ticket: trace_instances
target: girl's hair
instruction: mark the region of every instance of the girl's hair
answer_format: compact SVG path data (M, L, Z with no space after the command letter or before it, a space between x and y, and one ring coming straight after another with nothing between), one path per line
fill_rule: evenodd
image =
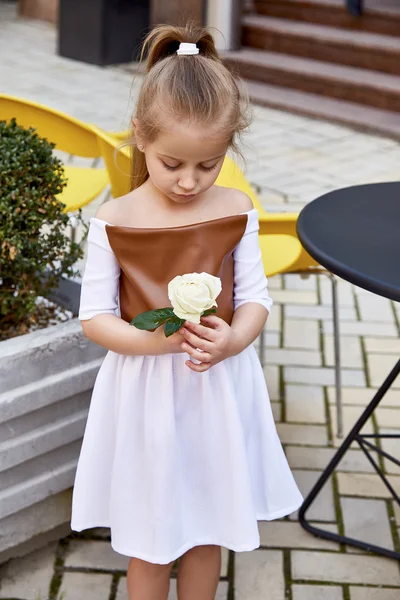
M210 131L226 137L228 146L237 151L236 138L249 124L247 96L241 83L224 64L218 54L211 34L203 28L190 24L183 27L162 25L155 28L145 39L140 60L147 54L146 74L137 101L136 114L139 124L139 134L146 141L154 141L170 120L205 125ZM149 178L144 154L134 146L133 152L131 189L136 189ZM195 43L199 49L199 55L176 55L181 42Z

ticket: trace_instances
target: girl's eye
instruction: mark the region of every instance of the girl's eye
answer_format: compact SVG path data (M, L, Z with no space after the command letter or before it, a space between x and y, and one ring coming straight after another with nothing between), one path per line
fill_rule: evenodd
M163 163L164 167L168 170L173 171L177 169L179 167L177 166L172 166L168 165L165 163Z
M200 166L200 169L206 172L209 172L217 168L218 164L217 162L216 164L210 167ZM168 170L170 171L174 171L178 169L180 165L175 166L171 166L163 162L164 167Z
M201 169L204 171L209 172L217 168L218 164L218 163L214 164L213 166L209 167L202 166Z

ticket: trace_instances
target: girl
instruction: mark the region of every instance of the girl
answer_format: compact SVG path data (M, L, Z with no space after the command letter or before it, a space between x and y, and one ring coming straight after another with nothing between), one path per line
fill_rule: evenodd
M298 509L302 500L287 463L275 429L262 369L252 344L265 325L271 305L258 244L258 217L249 198L240 191L214 186L227 151L246 124L246 104L234 78L220 60L210 34L200 28L161 26L151 32L143 46L148 55L148 71L142 86L133 123L136 144L133 168L133 191L103 205L91 222L79 317L86 337L109 350L96 380L74 487L72 527L76 531L99 526L110 527L114 550L131 558L128 571L129 600L167 600L171 566L180 557L177 585L179 600L214 600L220 572L221 546L237 551L248 551L259 547L257 520L277 519ZM154 332L142 331L128 325L132 318L142 311L168 306L167 283L177 275L205 271L223 280L217 314L202 319L199 325L185 321L184 327L167 339L161 327Z

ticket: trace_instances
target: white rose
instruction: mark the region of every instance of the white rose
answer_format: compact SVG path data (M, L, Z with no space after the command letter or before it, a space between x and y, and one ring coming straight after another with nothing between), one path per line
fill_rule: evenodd
M174 313L180 318L195 323L200 323L200 317L203 312L213 307L217 307L216 299L222 290L221 279L204 272L202 273L191 273L176 277L168 283L168 296L171 302Z

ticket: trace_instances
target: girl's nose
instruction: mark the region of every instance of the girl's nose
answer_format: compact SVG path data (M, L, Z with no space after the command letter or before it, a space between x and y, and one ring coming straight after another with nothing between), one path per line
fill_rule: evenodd
M196 181L193 175L188 175L184 177L181 177L178 183L179 187L184 190L186 191L190 191L194 189L196 185Z

